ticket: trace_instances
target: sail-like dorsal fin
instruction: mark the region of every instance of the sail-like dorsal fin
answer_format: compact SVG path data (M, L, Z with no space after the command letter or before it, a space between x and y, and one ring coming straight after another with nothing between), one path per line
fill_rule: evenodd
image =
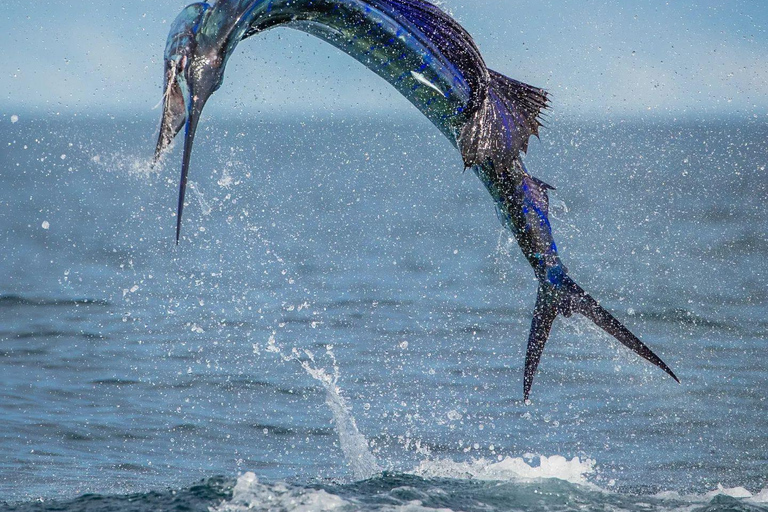
M541 111L547 107L547 95L545 91L512 79L488 69L472 37L448 14L427 0L359 0L362 4L370 6L396 21L428 48L432 49L431 55L458 72L470 90L470 97L464 111L468 119L458 135L458 141L466 168L491 162L496 168L511 170L521 151L526 152L530 135L538 135ZM244 39L255 32L255 27L241 26L250 13L262 0L232 0L217 2L207 14L206 26L217 27L216 33L226 32L225 27L231 27L232 34ZM233 44L231 37L228 44Z
M491 78L490 87L483 103L473 114L460 133L459 144L466 167L484 164L490 161L497 167L511 169L521 152L526 152L529 140L532 135L537 135L541 125L540 114L548 105L547 93L543 90L509 78L489 69Z

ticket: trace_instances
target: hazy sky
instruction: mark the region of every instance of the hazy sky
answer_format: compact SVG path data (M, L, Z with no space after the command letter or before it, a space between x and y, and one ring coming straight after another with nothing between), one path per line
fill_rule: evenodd
M551 90L554 110L562 115L674 115L727 114L768 117L768 3L764 0L743 1L513 0L445 0L440 3L460 21L475 38L489 66L512 77ZM0 19L0 41L3 51L0 79L0 115L29 112L149 114L161 97L162 54L169 24L187 1L169 0L6 0ZM277 29L242 43L229 63L224 86L213 98L206 112L250 115L307 111L403 111L411 108L392 88L352 59L320 41L292 30Z

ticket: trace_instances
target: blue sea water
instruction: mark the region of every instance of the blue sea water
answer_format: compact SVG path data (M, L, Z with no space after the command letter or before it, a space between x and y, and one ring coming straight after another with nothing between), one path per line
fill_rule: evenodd
M0 118L0 234L0 504L8 510L648 510L768 510L768 304L767 123L756 120L557 120L531 148L525 163L536 176L558 188L551 196L552 221L563 258L576 281L617 315L677 372L680 386L581 318L558 319L534 385L531 404L522 403L522 365L537 283L515 243L497 222L491 199L448 142L425 121L326 117L262 122L205 118L197 141L181 244L173 245L179 149L158 169L149 169L157 120L140 118L37 117L22 113L16 122Z

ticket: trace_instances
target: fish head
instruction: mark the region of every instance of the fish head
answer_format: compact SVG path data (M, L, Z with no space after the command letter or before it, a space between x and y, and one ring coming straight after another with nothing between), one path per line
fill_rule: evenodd
M164 57L165 65L163 111L159 136L156 147L154 161L158 162L178 133L185 127L185 137L179 195L176 238L178 244L191 151L198 122L204 106L209 98L222 84L229 46L204 31L211 8L210 4L203 2L188 5L173 22L168 38Z
M171 25L164 54L164 93L162 101L163 111L161 120L160 131L157 143L153 163L157 163L187 120L187 108L188 84L187 77L189 73L190 65L195 56L197 45L196 37L205 14L210 8L209 4L203 2L192 4L183 9Z

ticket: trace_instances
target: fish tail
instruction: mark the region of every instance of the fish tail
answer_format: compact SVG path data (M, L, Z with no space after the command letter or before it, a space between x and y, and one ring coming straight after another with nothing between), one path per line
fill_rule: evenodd
M528 343L524 377L524 399L528 400L534 376L537 370L541 356L555 318L561 314L569 318L573 313L578 313L590 319L599 327L637 354L663 370L676 381L680 382L672 370L649 348L634 335L627 328L568 276L564 276L558 284L554 285L548 282L540 282Z
M538 291L528 342L525 365L524 382L524 400L528 400L534 377L539 365L545 344L548 339L553 322L559 313L558 308L558 300L551 291L550 287L541 284Z

